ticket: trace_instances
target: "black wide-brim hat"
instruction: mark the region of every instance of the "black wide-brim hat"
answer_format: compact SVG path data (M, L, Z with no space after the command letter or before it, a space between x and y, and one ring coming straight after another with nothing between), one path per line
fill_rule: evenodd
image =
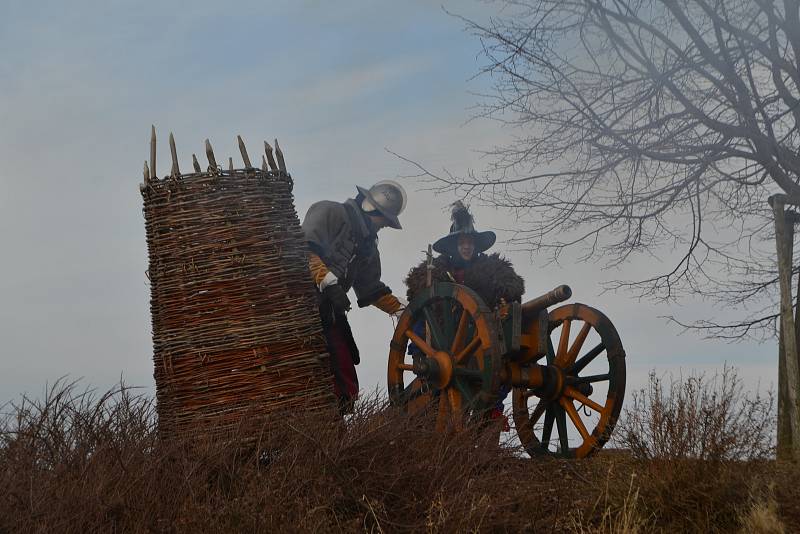
M480 232L474 231L454 231L436 241L432 247L436 252L454 257L458 255L458 238L463 235L472 236L475 248L475 253L481 253L492 247L496 241L496 234L491 231L484 231Z

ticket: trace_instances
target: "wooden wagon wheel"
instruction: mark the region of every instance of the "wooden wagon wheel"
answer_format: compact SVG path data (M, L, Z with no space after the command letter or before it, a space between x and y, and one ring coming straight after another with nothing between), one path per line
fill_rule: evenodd
M414 412L432 404L436 415L436 428L440 431L452 430L459 431L468 423L486 419L495 403L500 384L501 365L493 314L473 291L463 286L449 283L437 283L423 292L411 302L399 321L390 345L387 379L390 399L393 404ZM407 389L403 373L416 377ZM410 342L415 349L413 357L406 352Z
M602 447L609 438L621 410L625 387L625 355L618 333L609 319L599 311L584 304L571 304L560 307L549 313L549 340L546 361L549 378L545 387L531 389L524 387L513 388L513 419L521 442L530 455L550 454L574 458L585 457Z

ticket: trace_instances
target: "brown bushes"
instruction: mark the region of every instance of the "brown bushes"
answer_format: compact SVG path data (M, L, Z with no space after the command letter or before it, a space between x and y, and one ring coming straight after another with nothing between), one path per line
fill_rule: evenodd
M652 372L647 387L632 394L622 422L615 431L614 440L620 446L631 451L634 457L642 459L667 459L690 458L713 461L732 460L762 460L773 456L776 424L773 394L764 395L747 393L734 369L726 366L720 374L709 377L702 375L672 382L665 388L662 380Z
M158 441L152 401L122 387L103 395L78 390L74 384L57 384L42 401L27 400L7 408L0 434L0 532L105 532L356 531L389 532L523 531L540 532L717 532L738 530L745 525L791 526L798 513L797 469L766 460L738 461L717 454L712 461L678 456L637 458L626 452L604 453L583 461L528 460L511 446L491 446L478 429L447 437L435 434L424 418L410 418L390 411L379 398L365 399L347 422L336 421L330 414L296 413L271 419L262 429L259 446L248 449L237 446L234 434L225 441L197 436L183 443ZM647 441L623 422L628 438ZM694 444L684 450L711 450ZM665 407L670 405L670 392L664 392ZM658 414L648 428L665 418ZM640 413L640 423L647 420L647 411Z
M518 530L552 523L560 510L567 510L575 489L573 467L556 462L537 464L518 459L513 450L486 445L480 431L445 437L435 434L424 421L394 414L377 399L365 400L347 423L333 422L329 414L295 414L273 420L264 427L258 449L240 449L231 435L229 442L196 438L184 443L158 441L151 402L122 387L99 397L61 383L41 401L26 400L11 408L3 424L0 456L0 531L181 531L411 531ZM540 482L556 475L564 484L540 494Z
M628 477L637 494L638 512L651 530L685 532L732 532L739 528L749 512L766 502L752 496L762 494L782 470L796 471L794 467L777 465L768 459L773 456L775 420L773 397L745 392L735 371L727 366L721 374L710 377L696 376L665 384L652 373L647 387L633 394L612 440L630 453L631 461L619 467L619 474L609 476L618 480ZM629 508L630 489L612 481L604 497L606 505L621 512Z

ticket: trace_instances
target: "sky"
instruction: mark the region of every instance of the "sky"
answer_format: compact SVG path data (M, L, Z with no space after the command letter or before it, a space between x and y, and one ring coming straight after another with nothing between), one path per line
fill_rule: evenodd
M472 119L479 94L489 91L490 79L474 78L481 65L480 43L450 11L481 21L497 13L497 5L481 2L360 2L348 1L158 2L86 1L25 3L0 0L0 244L0 404L26 393L35 397L62 376L102 390L120 381L154 391L145 234L138 187L149 151L150 125L155 124L159 138L159 176L169 172L167 136L174 132L182 169L191 169L191 153L202 154L203 139L210 138L219 162L238 154L235 135L242 134L253 158L265 141L278 137L295 183L296 205L300 218L315 200L343 200L376 181L407 176L414 171L388 149L435 169L463 173L487 164L480 154L509 136L497 122ZM667 324L662 316L677 315L688 320L710 316L725 319L728 313L697 299L662 307L624 294L601 294L603 280L634 277L664 266L656 259L610 271L566 259L556 266L542 258L509 250L500 231L496 250L507 255L525 280L529 299L565 282L573 288L573 299L599 308L614 321L627 351L629 391L644 386L649 372L674 376L717 371L726 363L736 366L747 387L768 389L777 382L776 343L728 343L706 340ZM401 231L383 230L379 236L385 283L402 294L404 274L422 259L422 251L450 227L446 207L456 198L432 194L416 181L401 179L410 196ZM364 390L384 389L389 341L393 330L391 318L374 308L349 314L363 357L358 373ZM478 229L514 228L513 216L486 206L472 205Z

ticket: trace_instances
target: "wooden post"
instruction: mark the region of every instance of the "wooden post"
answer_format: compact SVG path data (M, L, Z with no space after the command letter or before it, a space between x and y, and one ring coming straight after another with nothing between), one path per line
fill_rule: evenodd
M278 166L280 171L286 172L286 167L283 154L281 149L279 146L278 141L279 140L275 139L275 158L276 156Z
M778 386L777 413L777 447L776 451L778 459L790 459L792 455L792 435L789 417L787 411L789 401L787 385L786 364L786 348L784 339L785 333L784 322L780 319L779 327ZM793 244L794 228L792 223L786 219L786 230L785 242L786 252L789 258L793 258ZM800 325L795 316L795 333ZM800 279L798 279L798 298L800 298ZM797 345L797 338L795 334L795 344Z
M279 169L274 159L273 154L273 150L271 146L265 141L264 142L266 159L269 165L270 169L274 171Z
M216 175L218 168L213 151L213 149L208 138L205 141L205 148L206 154L209 164L209 170Z
M170 174L171 178L176 179L180 177L180 173L177 154L175 140L172 132L170 132L169 137L169 142L170 150L172 161L171 173Z
M151 130L150 153L150 177L153 179L157 179L156 164L156 133L154 125L151 125Z
M798 406L798 394L800 390L800 368L798 368L798 350L792 302L792 243L793 231L789 230L785 211L784 200L778 196L774 196L769 199L774 213L780 296L780 327L783 350L779 354L779 373L784 369L785 385L785 397L781 403L781 382L779 374L779 416L788 421L789 440L784 439L784 449L778 451L784 458L800 460L800 406ZM779 425L779 437L781 429Z
M252 167L246 148L245 144L241 136L237 135L237 140L240 151L244 164L245 169L251 169Z
M430 288L432 285L432 273L434 268L433 263L432 245L428 244L426 256L426 287ZM426 322L426 341L430 347L431 345L431 336L430 327ZM438 350L442 347L437 347Z

